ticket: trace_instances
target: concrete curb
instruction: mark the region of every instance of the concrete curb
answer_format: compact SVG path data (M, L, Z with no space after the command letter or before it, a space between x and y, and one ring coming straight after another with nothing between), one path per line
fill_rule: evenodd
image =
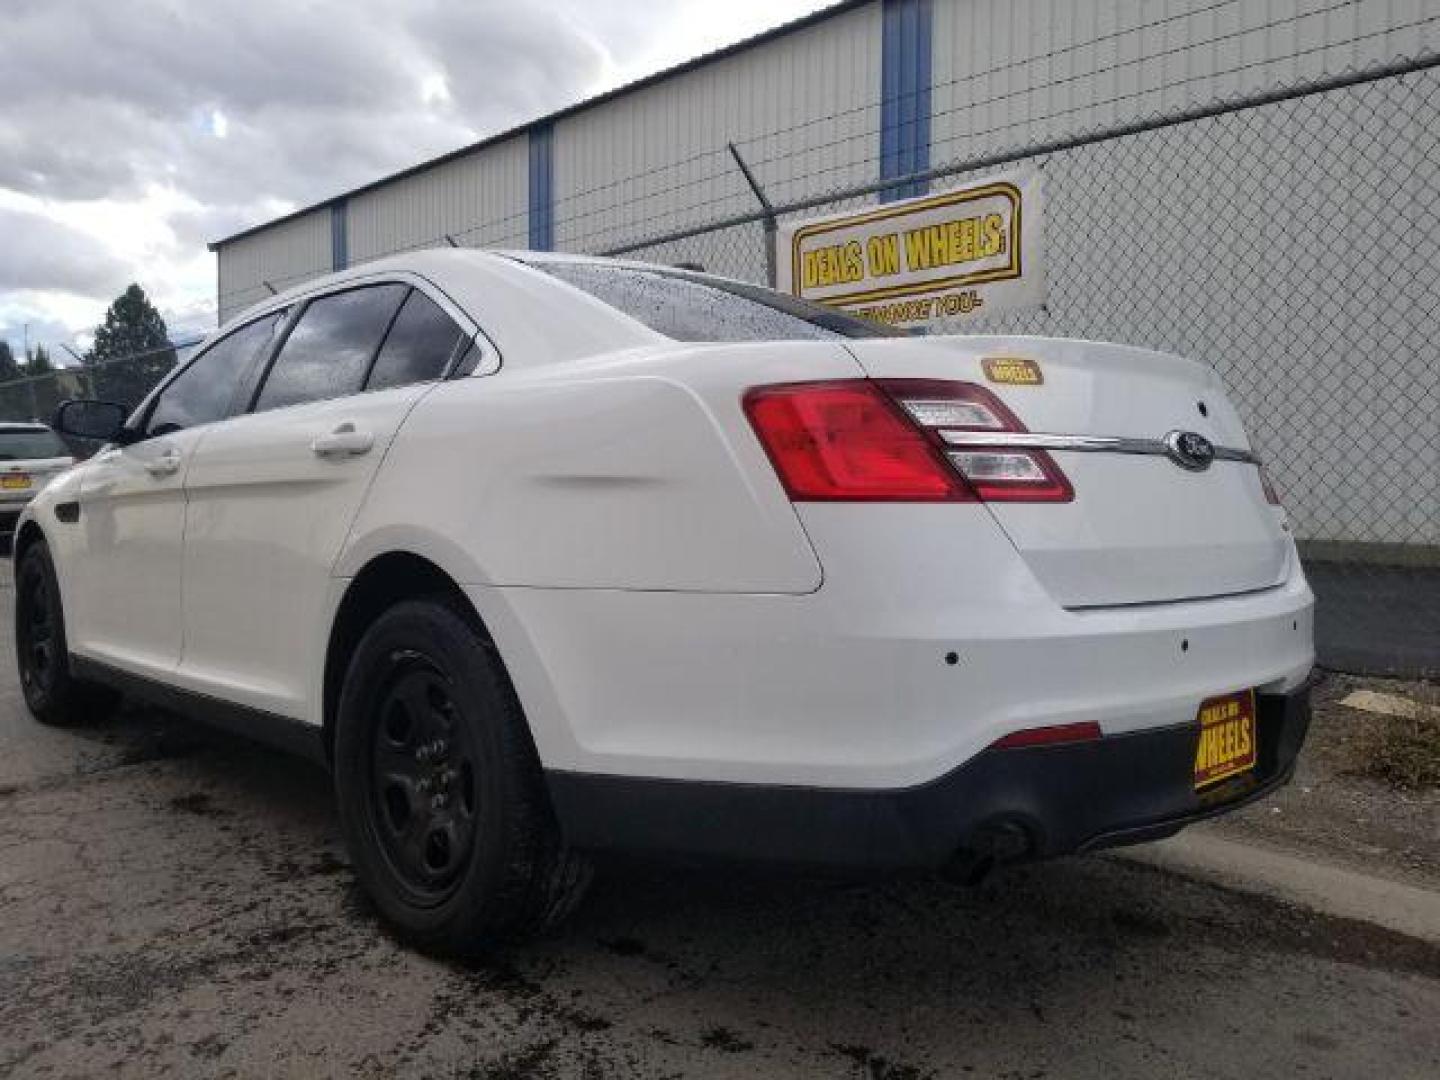
M1301 906L1326 915L1366 922L1440 946L1440 892L1368 875L1269 848L1224 839L1194 830L1165 841L1116 853L1122 857L1194 879L1211 882L1236 891L1266 896Z

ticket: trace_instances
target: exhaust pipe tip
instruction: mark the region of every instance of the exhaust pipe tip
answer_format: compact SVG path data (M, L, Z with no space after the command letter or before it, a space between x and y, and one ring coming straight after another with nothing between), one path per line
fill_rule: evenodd
M1034 855L1037 849L1035 838L1025 825L1013 818L995 818L984 823L958 848L942 869L942 875L948 880L970 886L979 885L998 865L1022 861Z

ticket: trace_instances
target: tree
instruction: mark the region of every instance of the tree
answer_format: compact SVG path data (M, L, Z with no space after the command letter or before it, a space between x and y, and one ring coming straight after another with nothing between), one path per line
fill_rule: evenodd
M11 347L7 341L0 339L0 382L8 382L22 377L22 373L16 361Z
M103 321L96 329L94 344L82 360L92 376L93 393L98 397L134 406L175 365L176 357L164 320L138 284L132 283L108 308Z
M24 374L30 377L53 373L55 369L48 352L43 345L37 345L32 349L28 350L24 367Z

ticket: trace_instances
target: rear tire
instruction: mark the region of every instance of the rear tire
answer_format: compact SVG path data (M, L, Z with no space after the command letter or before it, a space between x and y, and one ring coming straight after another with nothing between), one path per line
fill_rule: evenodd
M60 590L47 544L41 539L25 548L16 573L14 636L19 678L27 707L39 722L54 726L71 726L105 719L113 712L121 697L112 689L76 679L71 671Z
M358 876L384 917L404 939L425 950L446 955L474 955L499 942L528 937L558 922L579 900L589 879L588 862L563 848L545 793L539 765L516 697L493 648L458 607L439 599L401 602L381 615L362 637L348 666L338 707L334 765L341 824Z

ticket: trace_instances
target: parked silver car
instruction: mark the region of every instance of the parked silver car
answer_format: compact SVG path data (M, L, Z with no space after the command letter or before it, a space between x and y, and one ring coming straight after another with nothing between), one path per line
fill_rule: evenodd
M8 546L21 511L48 482L75 463L75 459L66 444L47 426L37 423L0 423L0 543Z

